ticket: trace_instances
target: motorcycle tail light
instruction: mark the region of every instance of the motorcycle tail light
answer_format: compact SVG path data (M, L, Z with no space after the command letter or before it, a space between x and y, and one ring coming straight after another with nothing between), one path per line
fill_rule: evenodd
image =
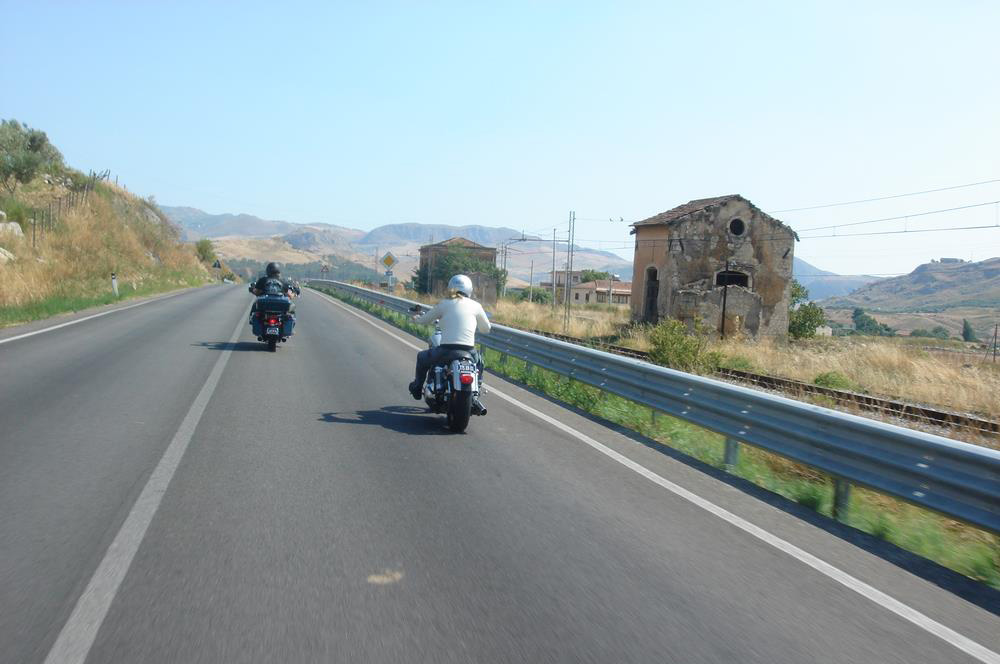
M461 384L465 385L469 385L473 383L473 374L460 374L460 380Z
M269 320L269 324L274 325L278 323L278 319L276 318L272 318L270 319Z

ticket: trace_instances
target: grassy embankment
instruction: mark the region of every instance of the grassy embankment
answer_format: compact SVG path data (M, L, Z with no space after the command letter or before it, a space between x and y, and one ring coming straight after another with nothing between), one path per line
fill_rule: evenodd
M993 587L1000 588L1000 537L873 491L855 488L851 495L847 524ZM485 356L489 369L582 410L635 431L716 468L723 468L724 437L671 417L652 413L651 409L512 358L501 364L497 353L487 350ZM820 472L744 444L738 462L729 472L826 516L832 516L833 492L832 479ZM421 338L427 337L428 329L399 314L325 289L320 289Z
M15 260L0 264L0 327L110 303L118 300L204 284L212 280L209 269L199 261L192 247L180 242L178 231L153 204L108 183L99 183L83 202L64 212L53 227L43 233L40 225L35 230L35 244L33 248L31 221L21 222L25 237L18 238L11 234L0 235L0 245L15 256ZM18 189L16 198L0 198L0 209L6 209L11 217L29 215L31 210L44 210L58 198L65 197L68 191L60 185L49 185L39 178ZM119 297L115 298L111 291L110 275L113 271L118 277Z

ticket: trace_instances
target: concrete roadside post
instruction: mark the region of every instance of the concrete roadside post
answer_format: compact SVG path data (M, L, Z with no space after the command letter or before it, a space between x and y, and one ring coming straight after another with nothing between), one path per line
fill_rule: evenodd
M111 275L111 281L113 294L115 298L119 297L118 285L117 280L116 273L112 272Z

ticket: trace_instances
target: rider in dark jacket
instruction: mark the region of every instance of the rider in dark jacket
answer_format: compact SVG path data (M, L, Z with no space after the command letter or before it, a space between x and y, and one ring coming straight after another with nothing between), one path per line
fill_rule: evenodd
M281 278L280 273L281 268L280 263L274 262L269 262L266 267L265 272L265 276L260 277L254 284L250 286L249 291L257 296L268 295L285 295L291 298L292 294L300 295L300 289L295 284ZM295 306L292 302L289 309L289 313L294 313ZM253 311L256 311L256 303L255 301Z

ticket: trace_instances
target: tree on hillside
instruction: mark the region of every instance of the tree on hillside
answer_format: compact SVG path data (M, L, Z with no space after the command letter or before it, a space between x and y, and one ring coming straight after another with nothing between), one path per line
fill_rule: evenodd
M39 130L32 129L25 124L12 120L2 120L0 124L0 182L11 196L15 196L17 185L29 182L41 170L46 169L50 170L63 168L63 158L60 152L49 142L46 134Z
M971 325L967 319L963 319L962 337L964 341L969 342L974 342L978 340Z
M856 333L861 335L876 336L895 336L897 331L887 325L879 323L871 316L865 313L863 309L859 308L855 308L853 312L852 317L855 327Z
M581 272L581 283L586 283L601 280L610 280L613 276L610 272L586 269Z
M793 279L791 285L791 293L789 307L789 324L788 331L790 336L796 339L813 337L817 328L825 322L825 314L822 308L808 300L808 290L797 281Z
M496 281L498 293L502 291L506 278L506 271L500 269L491 263L480 259L470 252L461 247L452 247L434 258L432 271L429 275L426 266L418 270L413 279L413 286L416 291L425 294L430 293L434 283L441 281L447 282L454 274L484 273Z
M199 260L205 263L214 262L216 259L216 254L214 250L214 246L211 240L204 237L196 242L195 247Z

